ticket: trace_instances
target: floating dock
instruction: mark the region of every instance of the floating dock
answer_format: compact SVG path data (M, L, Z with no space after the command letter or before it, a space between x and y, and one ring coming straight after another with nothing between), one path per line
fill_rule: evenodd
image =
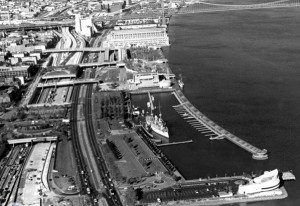
M268 159L267 149L260 149L256 147L236 136L227 131L212 121L203 114L189 102L189 101L179 89L178 89L171 93L174 94L180 104L172 107L184 118L185 120L200 132L206 136L209 136L211 140L219 139L223 139L225 138L240 147L251 153L252 153L252 158L258 160L263 160Z

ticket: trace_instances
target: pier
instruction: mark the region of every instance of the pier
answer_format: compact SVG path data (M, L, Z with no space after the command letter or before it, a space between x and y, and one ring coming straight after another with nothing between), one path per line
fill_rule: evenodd
M134 95L135 94L147 94L148 92L153 93L167 93L172 92L175 90L172 88L149 88L145 89L147 88L143 88L141 89L133 90L129 91L129 93Z
M169 143L167 143L156 145L160 147L162 146L166 146L175 145L188 143L192 143L194 141L192 140L189 140L185 141L175 142Z
M282 172L282 180L286 181L289 180L296 180L296 178L294 174L292 172L288 171L289 172Z
M227 131L212 121L203 114L189 102L189 101L179 89L178 89L171 93L174 94L180 104L172 107L184 118L188 123L200 132L206 136L210 137L211 140L215 140L226 139L240 147L251 153L252 153L252 158L258 160L263 160L268 159L267 149L260 149L256 147L236 136Z

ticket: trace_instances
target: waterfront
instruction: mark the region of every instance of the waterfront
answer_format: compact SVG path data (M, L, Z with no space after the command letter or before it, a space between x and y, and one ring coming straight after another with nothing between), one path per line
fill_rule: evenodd
M172 45L165 52L169 60L170 66L175 74L182 73L185 84L184 94L199 110L231 132L257 146L270 151L269 159L264 161L254 161L248 153L224 140L212 141L203 137L196 130L179 127L185 122L174 120L173 112L163 114L173 133L172 141L188 140L191 136L195 143L166 147L162 149L175 164L183 175L189 179L210 176L248 172L278 168L284 170L292 169L296 176L300 175L299 163L300 157L298 150L300 143L298 138L299 128L300 96L298 92L300 71L298 69L300 62L298 56L299 50L297 46L299 41L299 8L291 8L287 9L278 9L251 11L236 11L207 14L198 14L173 17L170 24L169 33ZM289 196L284 200L255 203L247 203L251 205L296 205L300 203L300 199L296 196L300 191L298 182L285 183ZM163 93L160 98L165 98Z

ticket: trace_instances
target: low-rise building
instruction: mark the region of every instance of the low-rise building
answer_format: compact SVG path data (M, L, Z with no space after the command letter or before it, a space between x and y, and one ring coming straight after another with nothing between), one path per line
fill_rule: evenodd
M5 103L10 103L11 101L10 97L8 93L5 92L7 91L0 91L0 104Z
M152 29L146 28L148 29L143 29L121 30L115 30L110 32L103 44L104 48L128 48L134 46L146 46L159 48L163 46L168 46L169 44L169 38L166 32L166 28L150 28Z
M0 67L0 76L11 77L27 77L28 75L28 70L29 66L24 66L8 67L2 67L4 66Z

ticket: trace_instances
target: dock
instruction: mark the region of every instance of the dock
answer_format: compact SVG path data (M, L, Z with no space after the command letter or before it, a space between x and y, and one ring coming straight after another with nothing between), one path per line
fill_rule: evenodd
M289 172L282 172L282 180L286 181L291 180L296 180L296 178L294 174L292 172L288 171Z
M142 89L138 89L129 91L129 93L133 95L138 94L147 94L148 92L153 93L169 93L174 91L174 89L172 88L144 88Z
M201 133L210 138L210 140L217 140L226 139L240 147L251 153L252 153L252 158L256 160L264 160L268 159L267 149L260 149L254 146L238 137L227 131L212 121L191 104L189 101L179 89L178 89L171 93L176 97L180 104L172 107L177 111L177 113L180 115L185 119L186 119L188 123Z
M167 143L156 145L160 147L162 146L166 146L175 145L188 143L192 143L194 141L192 140L189 140L185 141L175 142L169 143Z

